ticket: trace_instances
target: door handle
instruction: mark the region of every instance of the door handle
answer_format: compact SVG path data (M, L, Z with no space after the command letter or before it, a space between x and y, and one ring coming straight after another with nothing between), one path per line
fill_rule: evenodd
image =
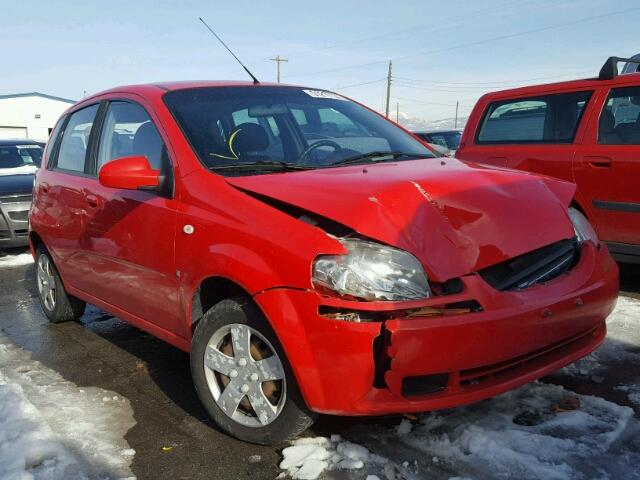
M86 195L85 198L86 201L91 207L96 208L97 208L99 204L99 200L97 196L90 194L88 195Z
M610 158L606 157L586 157L586 160L591 167L598 168L611 168L612 164L612 160Z

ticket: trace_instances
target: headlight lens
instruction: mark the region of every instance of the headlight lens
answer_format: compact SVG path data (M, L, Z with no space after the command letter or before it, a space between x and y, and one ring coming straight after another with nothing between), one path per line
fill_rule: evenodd
M410 253L377 243L354 239L339 239L341 243L349 253L345 255L323 255L317 258L313 267L313 285L325 287L344 295L349 295L367 300L380 300L395 301L420 299L430 297L431 293L426 275L419 261Z
M568 213L573 225L576 236L579 242L590 240L597 245L599 241L595 231L585 216L578 210L570 206Z

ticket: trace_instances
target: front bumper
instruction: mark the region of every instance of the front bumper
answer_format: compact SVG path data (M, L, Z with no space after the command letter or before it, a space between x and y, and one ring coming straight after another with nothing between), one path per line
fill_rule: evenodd
M373 415L436 410L473 402L496 395L545 375L590 353L603 342L606 331L605 320L614 307L618 292L618 268L605 247L587 243L582 246L580 261L571 271L547 283L518 291L496 291L477 275L462 276L464 287L463 293L416 302L353 302L319 296L316 292L273 288L254 297L273 325L286 352L308 406L316 412L346 415ZM319 307L390 312L475 299L483 307L481 312L425 318L392 318L383 322L355 323L330 319L319 314ZM432 393L408 392L407 383L416 378L445 379L441 389Z
M0 248L4 248L22 246L28 245L28 216L31 205L31 194L27 195L21 195L10 197L4 197L0 198Z

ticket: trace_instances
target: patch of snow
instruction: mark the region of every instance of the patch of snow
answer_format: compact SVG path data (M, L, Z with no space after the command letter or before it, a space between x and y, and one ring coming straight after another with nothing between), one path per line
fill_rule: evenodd
M293 441L291 446L282 450L283 458L279 468L286 470L291 478L303 480L313 480L318 478L324 470L355 470L362 469L367 461L371 459L370 453L365 447L349 442L339 440L339 436L331 436L337 438L337 442L325 437L303 438Z
M640 351L638 347L640 343L640 300L630 297L620 296L614 310L607 319L608 332L606 340L600 348L590 355L562 369L561 373L580 377L589 376L599 377L598 373L602 371L605 364L613 362L640 362Z
M535 382L489 400L451 410L420 415L409 433L404 426L387 427L365 426L345 435L361 444L344 441L335 442L323 437L299 439L283 451L283 460L280 466L294 479L312 480L318 478L323 471L342 470L362 471L360 475L350 475L345 478L362 478L364 473L392 480L424 478L525 479L551 480L603 478L640 479L640 426L631 408L618 405L597 397L573 394L560 386ZM580 407L573 411L558 413L552 408L568 398L578 398ZM522 415L530 422L517 421Z
M626 393L629 401L638 406L640 406L640 379L636 379L633 383L621 385L614 388L617 390L622 391Z
M410 421L406 419L403 419L396 429L396 433L400 436L402 436L406 435L411 432L412 428L412 425Z
M33 263L33 258L31 254L27 252L28 253L11 254L0 256L0 268L7 268L18 267L26 265Z
M581 407L576 411L554 414L550 408L568 395L561 386L533 383L485 402L443 413L434 413L421 416L412 433L401 438L402 442L429 456L436 456L451 469L472 477L552 479L582 478L581 470L590 463L592 473L602 469L596 458L604 458L611 448L633 424L633 410L593 396L579 396ZM533 425L517 425L513 420L521 412L534 412L539 419ZM613 457L630 467L640 460L640 455L631 453L627 456Z
M79 388L71 382L65 380L56 372L31 359L29 353L14 345L4 334L0 333L0 476L3 480L56 479L75 480L133 478L130 468L135 452L124 439L124 435L135 423L132 410L127 399L95 387ZM107 394L111 400L106 405L102 400Z

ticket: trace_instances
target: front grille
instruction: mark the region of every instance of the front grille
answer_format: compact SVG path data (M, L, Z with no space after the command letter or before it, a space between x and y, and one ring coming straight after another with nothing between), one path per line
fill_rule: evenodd
M18 195L4 196L0 197L0 203L8 204L9 203L31 202L32 200L32 195L30 194L26 194L24 195Z
M563 240L531 252L522 255L501 263L484 269L478 272L484 280L497 290L521 290L536 284L547 282L572 269L579 259L579 243L574 239Z
M8 212L8 215L11 220L18 221L27 221L28 219L28 210L24 210L22 211L12 211Z
M6 230L0 230L0 239L9 239L10 237L10 232Z

